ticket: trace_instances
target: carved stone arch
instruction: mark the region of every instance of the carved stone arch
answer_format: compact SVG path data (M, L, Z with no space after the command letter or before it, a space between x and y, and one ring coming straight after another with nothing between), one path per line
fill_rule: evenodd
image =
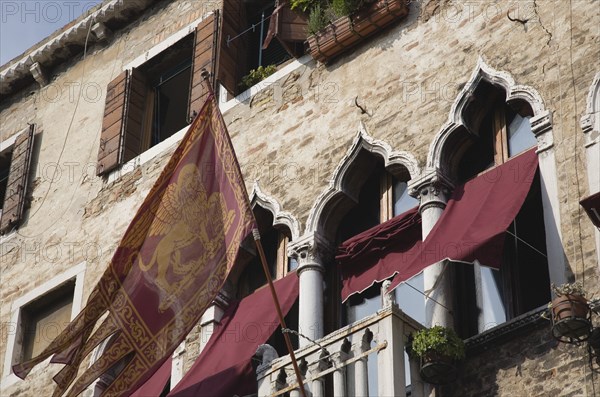
M291 235L291 241L296 240L300 234L300 230L299 223L295 217L291 213L281 210L280 204L278 202L275 198L264 193L260 187L258 181L255 181L250 194L250 202L253 209L257 205L270 212L273 217L273 225L275 228L280 227L284 227L288 229Z
M532 113L531 123L533 132L538 140L538 148L542 149L552 145L552 138L541 134L550 130L550 114L546 109L539 93L531 87L517 84L509 73L497 70L487 65L483 58L479 57L478 62L471 76L457 97L451 108L447 121L433 139L429 149L427 164L427 169L447 169L449 165L445 157L445 152L458 150L471 131L464 117L467 107L473 102L475 91L483 81L500 88L506 93L506 103L511 104L521 101L529 105Z
M597 72L588 93L586 109L585 113L581 119L581 125L585 138L584 144L586 151L586 155L590 193L594 193L600 191L600 99L600 72Z
M600 72L597 72L588 93L586 110L581 119L581 126L585 137L584 144L586 155L586 163L589 192L590 195L600 192ZM598 269L600 272L600 232L597 228L594 232L595 236L598 265Z
M366 158L374 154L382 159L385 167L392 174L407 180L420 176L421 170L415 157L407 151L394 151L388 143L375 139L368 134L365 126L361 121L359 130L350 147L334 171L328 186L317 198L310 212L306 226L305 235L319 234L326 239L333 241L337 224L350 208L358 202L358 197L362 184L370 171L368 167L363 166Z

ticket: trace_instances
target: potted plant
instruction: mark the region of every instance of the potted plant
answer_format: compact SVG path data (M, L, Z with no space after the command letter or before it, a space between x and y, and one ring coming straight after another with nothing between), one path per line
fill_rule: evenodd
M569 342L582 341L587 339L591 330L590 314L590 310L582 284L579 282L574 283L569 283L558 286L552 284L552 289L555 295L555 297L549 305L551 310L553 325L552 332L554 337L563 342Z
M451 382L456 378L457 372L456 364L464 358L465 354L464 343L452 329L447 328L440 326L435 326L431 328L419 330L413 335L409 351L411 356L419 358L421 363L420 375L423 380L432 384L443 384Z
M392 23L408 15L408 2L404 0L291 0L291 9L300 12L308 13L308 20L307 31L309 35L307 39L311 56L318 61L326 62L367 37L383 29Z

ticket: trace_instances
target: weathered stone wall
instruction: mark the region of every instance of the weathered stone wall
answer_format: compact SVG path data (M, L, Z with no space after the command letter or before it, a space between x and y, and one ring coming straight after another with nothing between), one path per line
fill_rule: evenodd
M484 350L468 351L465 364L459 367L459 379L455 382L442 388L442 396L586 396L593 396L599 385L598 374L592 374L588 361L587 347L584 343L579 346L561 343L552 338L550 331L550 321L545 321L522 332L506 337L501 342L493 341L486 344Z
M425 4L412 1L410 16L404 21L326 66L310 62L224 114L249 188L256 178L264 192L276 198L284 210L293 213L304 230L311 208L355 137L362 120L371 136L386 141L393 149L411 152L423 167L432 140L446 121L453 102L482 56L491 67L510 73L518 84L531 86L539 92L552 115L564 249L570 269L596 296L600 291L592 226L577 202L588 194L582 133L578 122L585 109L585 98L596 71L600 69L600 49L597 28L600 18L597 2L590 0L539 0L535 2L430 1ZM162 1L113 38L108 45L91 47L85 60L79 59L52 72L51 84L42 90L33 85L0 105L0 128L3 140L23 128L27 122L35 122L44 133L38 136L32 173L31 205L20 230L2 243L0 315L2 333L0 373L3 369L12 300L82 261L87 261L84 296L88 295L104 269L135 212L174 147L111 183L94 175L107 84L123 70L124 66L210 9L206 1ZM566 368L584 382L585 358L570 347L549 345L541 329L510 345L501 345L502 354L520 356L489 371L500 395L524 394L543 395L555 389ZM52 387L50 377L57 369L39 365L26 381L2 389L2 395L49 395ZM591 379L587 377L584 384L568 390L576 394L579 386L589 391ZM489 388L464 384L475 395ZM354 104L355 96L368 112L364 115ZM557 364L542 371L534 369L551 361ZM196 355L190 347L186 369ZM495 357L486 352L481 361ZM541 345L546 346L537 353L530 352Z

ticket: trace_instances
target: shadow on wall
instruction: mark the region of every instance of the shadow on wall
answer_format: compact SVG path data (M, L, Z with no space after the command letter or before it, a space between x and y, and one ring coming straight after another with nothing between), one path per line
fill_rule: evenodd
M459 378L456 382L441 387L442 396L451 396L556 395L581 395L586 385L579 379L573 379L573 370L569 368L587 365L587 360L580 360L579 348L572 345L560 345L551 335L549 322L543 322L518 335L511 335L510 339L502 341L493 340L488 342L478 351L467 351L467 357L459 373ZM569 377L564 381L548 382L553 378L559 378L562 374ZM574 388L578 390L564 390L565 386Z

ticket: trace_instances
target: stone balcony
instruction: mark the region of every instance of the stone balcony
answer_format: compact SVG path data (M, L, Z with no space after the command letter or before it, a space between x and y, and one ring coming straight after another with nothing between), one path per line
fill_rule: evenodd
M406 373L410 376L410 395L420 397L424 395L424 385L420 378L418 361L405 359L405 346L409 335L423 326L400 310L396 304L390 302L387 306L372 315L338 330L318 340L313 344L295 351L296 358L304 378L303 383L307 396L320 397L333 393L336 397L377 395L382 396L406 396L407 390ZM262 354L263 364L257 368L258 396L284 396L297 397L301 395L289 354L269 362L266 354Z

